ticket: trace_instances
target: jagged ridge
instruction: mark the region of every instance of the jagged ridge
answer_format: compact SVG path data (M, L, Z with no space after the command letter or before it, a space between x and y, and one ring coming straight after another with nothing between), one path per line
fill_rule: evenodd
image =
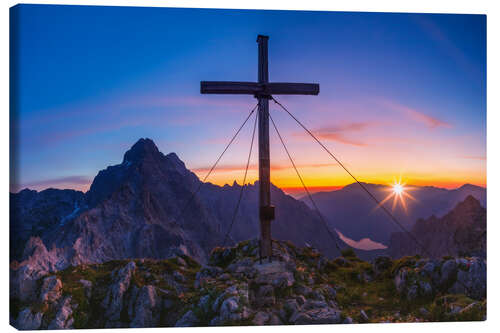
M458 203L455 208L440 218L433 216L427 219L418 219L410 232L417 238L419 242L426 250L425 251L417 244L412 240L408 234L400 232L392 234L389 251L390 255L395 257L407 255L413 255L419 253L428 256L440 257L446 255L474 255L484 257L486 256L486 209L482 207L479 201L472 196L468 196L463 202Z

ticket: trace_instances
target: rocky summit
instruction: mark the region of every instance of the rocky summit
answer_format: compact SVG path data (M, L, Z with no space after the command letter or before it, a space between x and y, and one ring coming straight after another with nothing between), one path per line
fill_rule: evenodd
M18 297L11 297L11 323L19 329L109 328L116 327L173 327L227 325L340 324L375 322L400 322L470 320L486 320L486 261L478 257L425 259L415 256L395 260L381 255L370 262L360 260L352 250L344 250L339 257L329 259L311 247L297 247L289 242L274 241L272 262L258 260L258 240L239 242L234 247L214 249L204 265L184 253L162 260L154 259L115 260L97 264L79 265L38 277L28 296L24 300Z

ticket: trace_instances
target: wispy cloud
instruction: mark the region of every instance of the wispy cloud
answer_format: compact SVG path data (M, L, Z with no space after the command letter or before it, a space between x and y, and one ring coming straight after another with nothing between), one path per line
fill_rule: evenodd
M347 123L339 125L330 126L328 127L324 127L318 130L318 131L323 132L323 131L328 132L337 132L356 131L360 131L373 126L377 123L371 122L350 122L352 123Z
M345 144L360 147L364 147L370 145L367 143L359 140L353 139L345 134L352 133L358 133L363 131L369 128L377 125L379 123L373 122L351 122L342 124L327 126L312 130L313 133L320 139L339 142ZM300 133L295 133L294 136L303 136L306 134Z
M246 164L237 164L235 165L225 165L217 166L216 169L217 172L231 172L244 171L246 167ZM308 164L296 164L297 168L316 168L336 166L339 164L333 163L312 163ZM293 167L290 165L286 165L279 164L275 165L271 165L271 170L276 171L292 169ZM205 173L210 170L211 166L205 166L191 169L194 173ZM258 170L258 164L250 164L248 169L253 171Z
M461 156L458 156L459 158L475 160L479 160L486 161L486 156L474 155L465 155Z
M381 100L380 104L395 111L402 112L409 116L412 119L432 129L440 127L448 128L452 127L450 123L429 115L423 112L407 106L398 103L393 101L385 100Z
M368 144L360 141L350 139L339 133L333 133L315 132L316 136L317 136L321 139L332 141L334 141L345 144L359 147L363 147L368 146Z
M69 176L43 180L30 182L19 184L12 184L11 191L16 192L22 189L27 188L39 190L50 188L62 188L81 189L85 190L91 185L92 179L86 176L80 176Z

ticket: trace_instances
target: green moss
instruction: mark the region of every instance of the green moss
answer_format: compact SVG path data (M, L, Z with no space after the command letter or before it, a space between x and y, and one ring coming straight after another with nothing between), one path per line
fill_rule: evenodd
M414 267L418 259L416 256L406 256L399 259L395 260L393 264L393 268L391 274L394 276L401 268L406 267Z
M274 292L276 297L279 299L283 299L291 297L293 294L293 286L290 287L276 288L275 288Z
M486 300L482 301L475 301L464 295L446 295L435 299L433 303L430 306L430 316L432 321L483 321L486 314Z
M396 292L393 275L400 269L407 268L409 281L427 281L427 277L421 277L414 267L418 259L417 255L394 260L387 260L376 277L370 263L360 260L351 249L342 250L342 256L332 261L327 259L318 271L318 260L323 260L318 252L310 248L296 248L293 244L284 242L275 242L274 246L297 257L297 267L294 273L296 284L303 284L313 288L326 284L336 288L336 301L342 311L341 315L359 319L360 310L364 310L369 316L371 322L392 321L414 321L418 320L435 321L466 320L483 320L486 312L486 301L474 301L462 295L440 295L436 298L418 298L409 302ZM137 268L132 276L131 285L139 288L149 283L172 293L162 294L163 299L172 300L173 304L168 310L164 309L160 315L160 326L172 326L188 310L193 310L200 321L200 326L207 326L216 314L212 312L211 306L205 311L197 306L202 295L210 295L210 305L227 287L228 283L210 278L204 288L194 288L195 275L201 268L199 263L187 256L179 256L185 261L186 265L181 264L177 257L164 260L136 260ZM71 267L55 274L63 281L63 295L69 295L78 305L73 314L75 328L96 328L104 326L102 302L112 282L112 273L115 269L124 267L129 261L125 260L118 260L100 264ZM248 256L256 249L247 240L230 249L217 248L213 250L210 263L224 268L232 262ZM55 317L56 307L42 304L24 304L15 299L10 299L11 312L15 317L25 306L30 306L34 312L44 312L44 323L47 324ZM165 276L179 270L186 280L180 283L185 288L185 292L178 294ZM274 290L278 300L276 310L282 305L282 300L292 297L294 288L287 287ZM81 279L89 280L93 284L91 298L87 300ZM251 318L239 321L229 322L222 324L229 326L252 325ZM121 314L120 320L126 323L130 321L126 306ZM250 294L255 294L258 286L243 278L241 282L249 282ZM240 296L239 302L240 306L249 306L247 297ZM373 280L367 283L362 277L366 274L372 276ZM420 307L428 308L429 314L421 314ZM453 306L462 308L461 312L451 312ZM232 277L231 284L237 283L238 279ZM395 316L396 311L401 316Z
M345 258L357 258L357 256L355 252L352 248L348 248L341 250L341 255Z
M225 322L220 325L223 326L250 326L254 325L251 318L246 318L248 319L237 320L239 321L230 320Z

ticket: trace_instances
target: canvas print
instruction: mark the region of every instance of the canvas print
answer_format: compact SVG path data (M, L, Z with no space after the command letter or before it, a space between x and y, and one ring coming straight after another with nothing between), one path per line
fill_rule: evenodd
M342 324L486 320L486 15L288 11L40 5L18 5L10 8L10 324L21 330L98 328Z

